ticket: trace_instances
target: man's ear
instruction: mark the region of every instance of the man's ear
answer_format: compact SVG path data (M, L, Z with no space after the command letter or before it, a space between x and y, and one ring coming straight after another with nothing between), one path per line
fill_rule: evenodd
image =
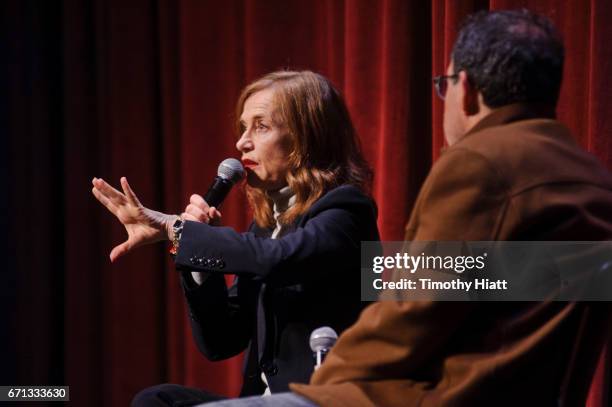
M463 90L463 105L462 107L466 116L473 116L479 114L479 93L476 89L471 83L465 71L460 71L458 80Z

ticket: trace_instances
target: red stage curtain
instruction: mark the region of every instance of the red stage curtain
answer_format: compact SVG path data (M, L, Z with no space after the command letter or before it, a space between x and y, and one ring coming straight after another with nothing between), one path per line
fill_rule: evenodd
M285 68L315 70L331 78L344 93L367 157L376 172L374 194L379 206L379 224L384 240L402 239L404 225L421 183L443 144L442 105L433 92L430 77L444 73L460 21L475 10L524 7L551 16L564 36L567 56L559 115L581 143L612 168L612 87L608 85L612 74L612 4L604 0L452 0L416 1L394 0L289 0L251 1L96 0L89 2L66 0L59 2L13 1L0 5L4 54L11 63L1 69L6 101L7 148L3 154L8 167L7 187L12 275L2 292L12 313L7 320L13 334L7 342L17 381L24 384L70 384L73 405L126 405L134 393L147 386L163 382L182 383L233 396L240 388L241 358L219 363L206 362L193 345L177 276L161 245L143 249L110 265L109 250L124 239L124 230L90 194L90 179L96 175L117 184L120 176L127 176L144 205L170 212L181 212L193 192L205 192L220 160L236 154L232 122L235 102L242 87L264 73ZM243 230L251 219L243 194L234 190L223 208L225 223ZM592 401L593 407L602 401L599 387Z

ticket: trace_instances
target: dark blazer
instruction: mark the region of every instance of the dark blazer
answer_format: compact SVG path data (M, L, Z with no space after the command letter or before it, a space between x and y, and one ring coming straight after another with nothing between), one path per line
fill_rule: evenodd
M360 301L360 241L379 240L375 204L356 187L345 185L329 191L295 222L292 229L277 239L270 239L272 230L259 228L253 224L246 233L238 233L229 227L212 227L203 223L185 222L176 259L177 268L186 272L182 273L182 281L190 313L193 336L201 352L210 360L220 360L236 355L247 348L242 395L262 394L264 387L259 374L265 372L271 392L287 391L289 382L308 382L313 370L314 362L308 341L311 331L322 326L331 326L339 333L352 324L365 304ZM191 276L191 271L204 271L208 273L207 278L201 286L196 285ZM227 289L223 274L236 274L233 285Z
M569 405L583 405L599 351L612 323L610 303L577 303L555 302L507 303L383 301L365 308L357 323L342 334L321 368L314 374L310 385L291 385L292 389L325 406L436 406L557 406L562 399ZM553 118L553 111L527 105L511 105L500 109L485 118L467 135L445 151L433 167L420 192L407 227L405 240L612 240L612 176L597 160L578 146L567 129ZM401 300L401 296L390 294L394 299Z

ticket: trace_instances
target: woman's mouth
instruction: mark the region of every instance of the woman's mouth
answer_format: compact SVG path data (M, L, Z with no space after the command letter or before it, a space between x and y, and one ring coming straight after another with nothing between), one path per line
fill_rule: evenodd
M248 169L251 169L257 166L258 164L258 163L249 159L243 159L241 160L244 167Z

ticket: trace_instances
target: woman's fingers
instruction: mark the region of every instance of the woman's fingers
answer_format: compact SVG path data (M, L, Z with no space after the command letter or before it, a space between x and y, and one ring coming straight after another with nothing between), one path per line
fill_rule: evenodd
M214 219L221 219L222 216L220 212L214 207L210 207L208 211L208 214L209 218Z
M203 212L199 207L191 203L186 207L185 212L195 217L198 222L206 222L206 224L209 220L207 213Z
M104 181L103 179L97 178L92 179L92 183L97 190L100 192L115 205L123 205L127 200L124 194L123 194Z
M114 214L125 227L129 237L126 241L114 247L111 251L109 255L111 262L140 246L163 240L167 238L167 233L169 218L176 218L176 215L169 215L151 210L142 206L133 190L131 188L126 178L122 176L120 183L124 193L119 192L101 179L95 178L92 181L93 186L92 191L93 195L110 211Z
M131 244L129 240L113 248L110 254L110 261L113 262L118 258L129 252L131 248Z
M214 207L210 207L208 212L209 220L210 218L209 224L213 225L214 226L219 226L221 223L221 218L222 216L220 212Z
M180 215L183 220L187 220L196 222L200 222L200 220L194 216L188 213L185 212Z
M193 194L190 198L190 204L186 208L185 212L191 215L196 218L198 222L213 223L217 224L221 218L221 214L215 207L210 207L203 197L197 194Z
M134 206L141 206L140 202L135 194L131 188L128 182L126 177L122 177L120 180L121 185L126 197L127 197L128 202Z
M91 189L93 194L99 202L103 204L109 211L115 215L116 215L117 209L115 205L104 195L95 187Z
M209 210L209 206L203 198L203 197L197 194L193 194L190 198L190 203L198 207L205 213Z

